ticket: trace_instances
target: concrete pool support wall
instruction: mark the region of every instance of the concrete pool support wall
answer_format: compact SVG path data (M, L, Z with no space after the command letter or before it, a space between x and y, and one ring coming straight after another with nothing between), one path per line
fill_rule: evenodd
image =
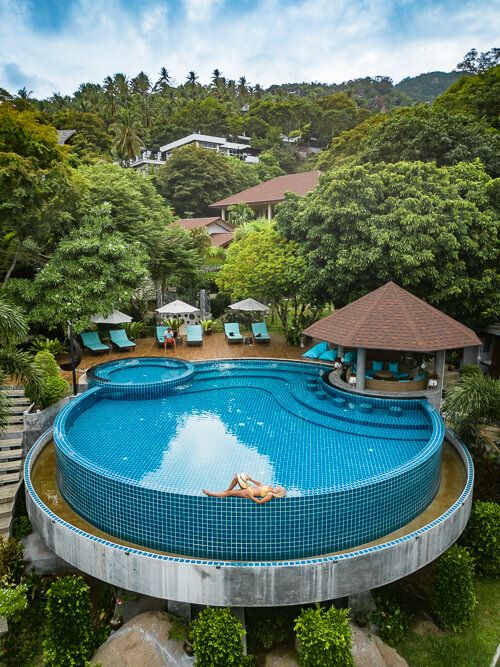
M401 537L348 552L294 561L237 563L230 561L214 561L170 556L112 542L78 528L60 518L42 502L31 482L31 473L39 455L53 437L49 430L37 441L25 462L26 499L29 517L35 529L58 556L75 567L99 579L128 590L163 599L195 604L238 607L295 605L340 598L370 590L401 578L423 567L436 558L454 543L465 527L471 510L473 471L470 455L452 433L447 431L446 440L454 449L464 466L466 480L456 500L431 522Z

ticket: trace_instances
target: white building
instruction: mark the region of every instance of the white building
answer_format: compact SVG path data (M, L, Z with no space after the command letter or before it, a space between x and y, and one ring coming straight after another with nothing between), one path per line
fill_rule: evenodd
M160 147L158 152L153 152L145 149L141 151L141 154L129 161L129 166L136 169L143 169L155 168L165 163L175 149L189 145L194 145L203 147L209 150L213 150L228 156L235 157L249 163L258 163L259 159L256 150L251 148L249 143L238 143L229 141L223 137L219 137L194 133Z

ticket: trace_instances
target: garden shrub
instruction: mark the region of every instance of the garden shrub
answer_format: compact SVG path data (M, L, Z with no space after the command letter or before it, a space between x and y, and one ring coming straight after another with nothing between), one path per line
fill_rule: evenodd
M475 570L478 575L496 577L500 576L500 505L493 502L484 502L476 501L473 506L470 518L463 536L462 541L468 548L474 560Z
M10 586L0 587L0 616L7 618L7 619L18 620L23 612L28 607L27 592L28 589L26 584L20 584L17 586Z
M72 575L58 579L52 584L47 593L46 619L47 623L46 637L43 643L44 660L47 667L66 667L82 665L90 658L95 644L92 610L89 587L81 577Z
M23 557L23 546L17 539L6 539L0 535L0 578L7 583L14 584L20 583L24 568Z
M460 632L469 626L475 609L477 605L477 600L475 595L473 578L474 572L474 561L467 549L454 545L438 559L432 594L432 609L442 629Z
M226 667L232 665L239 667L248 662L243 654L243 647L242 640L245 634L244 627L234 614L228 608L214 608L208 607L199 614L197 619L193 622L192 629L193 645L197 667Z
M224 292L219 292L211 299L210 304L210 308L213 319L218 319L224 312L231 302L231 298L230 295Z
M34 387L30 385L26 386L25 392L29 399L33 402L40 408L45 408L55 403L60 400L69 393L70 388L68 383L60 374L58 366L53 355L48 350L38 351L34 358L34 366L39 369L42 375L41 386Z
M298 655L300 667L323 667L327 665L331 667L348 667L354 665L351 652L352 640L349 625L349 609L338 609L333 606L327 609L318 605L313 608L303 609L295 622L295 628L298 644Z
M13 531L13 537L18 540L32 533L33 531L29 518L25 513L24 515L17 517L14 522Z
M389 596L380 594L375 594L376 610L371 617L372 622L378 626L378 635L387 643L392 646L397 645L404 637L409 627L409 620L407 615L401 608L397 601L393 598Z

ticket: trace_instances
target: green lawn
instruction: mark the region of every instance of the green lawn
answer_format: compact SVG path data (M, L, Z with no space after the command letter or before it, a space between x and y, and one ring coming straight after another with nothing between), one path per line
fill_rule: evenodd
M476 593L478 600L478 604L471 627L466 631L460 634L433 635L421 636L411 632L397 648L398 652L406 659L410 667L489 667L500 639L500 580L484 580L476 580ZM452 596L454 591L449 591Z

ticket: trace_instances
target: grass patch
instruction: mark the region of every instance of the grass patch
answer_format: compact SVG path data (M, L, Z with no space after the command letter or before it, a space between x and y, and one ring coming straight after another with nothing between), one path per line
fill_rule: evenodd
M458 634L447 633L439 634L418 635L414 632L410 632L404 640L397 647L398 652L406 659L410 667L489 667L500 638L500 580L484 579L476 579L475 584L478 606L474 614L471 626L463 632ZM449 595L454 595L452 590Z

